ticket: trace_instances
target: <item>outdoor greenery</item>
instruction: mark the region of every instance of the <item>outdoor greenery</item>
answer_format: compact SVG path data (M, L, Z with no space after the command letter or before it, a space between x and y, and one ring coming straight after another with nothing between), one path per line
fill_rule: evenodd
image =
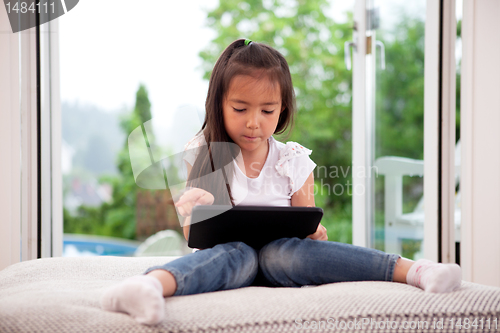
M207 25L216 32L216 37L210 41L200 54L205 79L209 79L213 65L224 48L238 38L247 38L273 46L283 54L289 63L297 99L297 113L294 130L276 138L281 141L296 141L313 150L312 158L318 165L314 173L316 188L316 205L323 208L325 212L323 223L328 230L329 240L352 243L352 173L352 99L352 72L346 70L344 59L344 42L352 39L353 13L347 13L345 22L336 22L325 13L329 3L325 0L299 0L295 1L273 0L224 0L216 8L207 12ZM391 155L423 159L424 21L404 13L399 19L393 31L377 31L377 39L385 44L386 70L377 72L376 119L376 157ZM75 217L65 211L65 232L90 233L131 238L135 237L135 205L138 188L134 181L126 141L117 159L118 176L108 176L100 180L113 185L113 201L96 208L80 207ZM141 86L137 92L135 108L131 114L121 120L121 128L126 137L136 128L151 118L150 105L145 87ZM422 194L422 179L404 179L405 212L413 210ZM383 179L379 176L376 180L376 231L379 249L383 241ZM417 244L406 250L410 255L421 245ZM457 110L459 107L459 94L457 94ZM460 122L457 113L457 129Z
M352 170L352 114L351 81L352 73L345 69L343 43L352 39L352 13L346 13L346 22L340 23L325 15L330 2L324 0L294 1L227 0L220 2L219 6L207 14L209 26L215 30L217 36L200 54L204 62L205 78L209 78L214 62L225 47L237 38L247 38L273 46L285 56L290 66L296 94L298 110L295 127L290 136L277 139L296 141L313 150L311 157L318 165L315 171L316 205L326 210L323 222L328 230L329 239L344 242L352 242L352 174L358 170ZM420 19L407 14L403 13L392 31L377 31L377 39L385 43L386 71L377 70L376 140L376 157L389 155L423 159L424 22ZM422 194L421 187L422 179L404 179L406 209L413 209ZM383 241L383 176L376 180L377 215L376 231L379 242Z
M113 189L112 200L97 207L80 206L76 214L72 215L64 208L64 233L77 233L102 235L134 239L136 232L136 208L137 192L146 190L141 189L136 185L131 166L128 149L128 140L125 139L121 150L117 158L116 164L118 171L118 176L106 175L101 177L100 182L110 184ZM151 106L145 85L140 85L136 95L136 102L133 111L129 114L122 117L120 125L122 130L126 135L125 138L135 129L151 119Z
M324 14L328 2L323 0L301 1L267 1L251 0L245 1L229 0L220 2L219 6L208 13L207 24L216 31L217 36L200 54L205 72L205 78L209 78L214 63L225 47L237 38L247 38L273 46L283 54L289 64L296 93L298 110L294 130L286 137L276 137L281 141L296 141L313 150L312 158L318 166L315 176L317 193L316 197L317 205L323 207L326 213L324 220L331 239L351 242L351 200L347 192L353 190L349 187L351 168L351 73L346 70L343 57L343 44L352 36L352 17L345 23L337 23ZM327 195L332 193L335 185L336 192L342 195Z

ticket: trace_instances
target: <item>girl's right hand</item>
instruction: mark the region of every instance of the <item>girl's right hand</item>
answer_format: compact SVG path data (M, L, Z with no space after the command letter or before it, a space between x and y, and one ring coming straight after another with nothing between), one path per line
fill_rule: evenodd
M180 214L184 217L191 216L192 210L194 206L201 205L212 205L214 201L214 196L210 193L202 189L198 188L192 188L184 193L175 204L175 206Z

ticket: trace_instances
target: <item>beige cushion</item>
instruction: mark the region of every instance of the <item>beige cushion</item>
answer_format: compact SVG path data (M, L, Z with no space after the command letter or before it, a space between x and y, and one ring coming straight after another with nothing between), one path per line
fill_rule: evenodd
M500 288L491 287L464 282L458 291L446 294L430 294L404 284L383 282L359 282L339 283L307 288L275 288L253 287L166 299L166 320L159 325L150 327L141 325L125 314L102 311L99 306L99 298L104 289L127 277L141 273L148 267L164 263L172 258L162 257L148 258L85 257L81 258L51 258L18 263L0 271L0 332L205 332L215 330L223 332L269 332L294 331L301 327L313 328L317 325L326 326L328 332L346 332L340 328L355 320L362 332L383 331L382 325L408 325L418 325L415 321L428 321L429 331L444 332L452 329L452 321L482 319L484 324L500 320ZM433 329L433 323L442 319L445 329ZM337 322L341 325L338 329L329 329ZM454 328L457 332L467 331L463 325L461 330Z

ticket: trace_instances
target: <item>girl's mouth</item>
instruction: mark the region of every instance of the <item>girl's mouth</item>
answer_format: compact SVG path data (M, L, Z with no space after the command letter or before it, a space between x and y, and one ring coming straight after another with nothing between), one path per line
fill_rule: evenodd
M252 141L257 139L257 137L254 137L244 136L245 139Z

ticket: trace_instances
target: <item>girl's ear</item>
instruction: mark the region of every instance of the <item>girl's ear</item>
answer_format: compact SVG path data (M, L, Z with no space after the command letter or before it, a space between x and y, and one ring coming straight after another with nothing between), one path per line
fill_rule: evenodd
M283 105L282 106L280 113L282 113L286 107Z

